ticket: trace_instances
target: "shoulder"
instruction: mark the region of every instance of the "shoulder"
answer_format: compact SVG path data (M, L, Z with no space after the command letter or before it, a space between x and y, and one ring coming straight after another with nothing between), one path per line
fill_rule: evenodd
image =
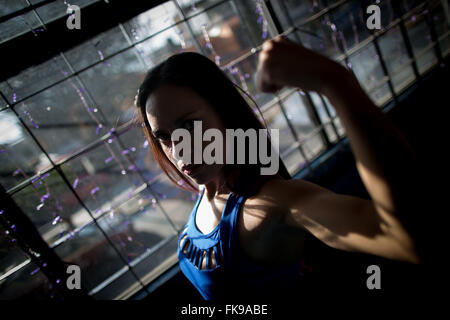
M247 199L245 203L246 207L249 211L258 211L262 208L265 214L261 216L262 212L261 211L259 216L266 218L278 218L281 213L286 213L292 209L292 207L297 207L299 203L305 203L314 196L322 194L334 194L334 192L308 181L300 179L292 179L288 180L281 178L277 178L268 181L260 188L257 194Z
M319 194L330 194L335 193L314 183L301 179L292 179L288 180L284 179L273 179L264 184L260 191L259 196L267 196L272 195L273 200L279 203L290 203L294 201L302 200L306 200L308 197Z
M256 195L245 199L244 205L241 208L241 213L238 219L239 236L242 248L251 257L257 260L276 261L294 259L302 249L302 243L304 238L305 230L301 228L290 225L285 222L290 211L293 196L297 198L302 197L302 191L307 192L311 187L308 183L301 180L286 180L277 178L264 183Z

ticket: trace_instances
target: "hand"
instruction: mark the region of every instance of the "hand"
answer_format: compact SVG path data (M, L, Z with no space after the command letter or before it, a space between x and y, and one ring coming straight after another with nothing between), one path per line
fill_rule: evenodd
M315 91L324 94L326 90L335 83L346 77L349 71L338 63L320 54L299 45L293 42L284 36L279 35L274 39L264 42L259 57L257 72L257 86L260 91L267 92L275 92L286 86L298 87L306 91Z

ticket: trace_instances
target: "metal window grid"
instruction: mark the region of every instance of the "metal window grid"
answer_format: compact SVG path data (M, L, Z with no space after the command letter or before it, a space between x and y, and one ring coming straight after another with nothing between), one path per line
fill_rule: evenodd
M336 60L347 63L350 55L361 50L372 42L380 59L380 63L384 76L368 93L372 92L387 83L393 100L397 102L398 95L395 91L392 82L392 77L408 66L412 65L417 82L421 76L418 70L416 59L428 50L433 49L438 59L438 63L442 63L444 55L439 45L439 40L448 37L448 33L438 39L434 22L429 13L426 14L426 21L431 33L432 43L415 57L405 25L405 21L416 12L430 5L434 1L426 1L402 15L400 11L398 2L392 4L398 18L380 31L371 32L369 37L346 51L340 42L339 49L341 54ZM82 72L104 61L98 61L77 71L73 67L61 51L60 55L70 69L71 74L11 104L1 110L12 110L30 136L48 160L51 165L47 170L40 173L7 190L6 196L10 197L32 183L33 179L50 171L55 170L67 185L70 190L92 219L89 223L76 230L79 231L89 224L96 224L122 261L125 266L92 290L90 294L96 293L120 276L129 270L135 278L139 286L134 291L146 288L147 283L143 283L132 267L177 236L180 232L158 201L157 205L176 233L171 237L164 239L154 248L131 262L126 260L105 232L98 224L105 214L95 217L74 189L61 168L67 162L105 143L114 136L124 150L123 144L120 139L122 134L132 129L135 125L133 121L123 124L114 131L104 135L62 161L55 163L30 129L24 122L15 109L16 105L70 78L75 78L82 85L91 101L96 102L79 76ZM304 166L298 174L304 174L304 171L313 172L313 167L305 154L304 143L316 135L320 135L328 150L345 138L345 135L340 135L335 125L336 116L332 117L330 111L330 107L325 101L323 96L319 95L329 120L324 123L320 118L316 106L309 93L305 94L305 106L316 128L310 135L301 141L296 132L293 125L286 112L283 100L292 94L298 94L298 89L278 93L274 100L261 107L265 111L278 104L292 134L296 141L294 145L285 152L282 157L289 155L296 150L300 151L306 162ZM287 35L292 33L297 41L301 43L300 38L297 33L303 25L325 17L331 20L330 14L350 1L342 0L328 6L297 24L294 23L284 3L280 1L283 12L291 25L288 30L283 29L270 1L264 0L264 10L270 26L272 37L280 33ZM396 26L400 27L401 34L410 60L393 72L389 72L378 42L379 38ZM192 38L197 41L190 25L190 20L195 17L227 2L234 6L244 27L248 28L242 15L235 4L235 0L225 0L217 2L187 18L176 1L171 0L176 6L183 19L153 34L133 43L129 38L122 24L118 24L123 34L128 40L128 46L105 58L109 59L120 54L153 37L177 25L185 23ZM47 0L12 13L0 18L0 23L21 14L32 11L38 16L36 9L53 1ZM252 55L257 54L260 49L252 39L253 48L224 66L224 70L236 65ZM136 170L143 184L135 190L135 195L146 188L154 195L151 182L145 180L141 171ZM337 138L335 142L330 141L324 128L330 124ZM196 41L197 51L206 54L204 48ZM63 239L50 248L53 249L62 244L67 239ZM136 50L138 58L143 64L139 51ZM381 107L386 106L392 99L388 99ZM8 102L4 94L0 92L3 99ZM21 265L22 269L31 259ZM164 2L158 1L155 6ZM130 162L134 164L133 159L129 158ZM365 11L361 2L361 10Z

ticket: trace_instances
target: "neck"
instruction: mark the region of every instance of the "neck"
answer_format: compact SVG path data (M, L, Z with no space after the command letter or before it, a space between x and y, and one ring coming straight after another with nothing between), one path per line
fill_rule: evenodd
M232 175L226 174L225 173L223 169L218 176L216 178L209 182L205 184L205 190L207 198L210 200L217 196L224 194L229 194L231 191L229 187L227 185L227 181L233 178Z

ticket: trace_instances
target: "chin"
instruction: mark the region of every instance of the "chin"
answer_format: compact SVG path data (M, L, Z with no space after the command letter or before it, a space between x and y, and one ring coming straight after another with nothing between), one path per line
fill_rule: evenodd
M196 176L190 176L188 177L196 183L200 185L202 185L206 184L212 180L212 178L208 175L200 174Z
M213 165L206 165L198 174L193 176L189 176L189 178L193 180L196 183L200 185L204 185L212 181L219 175L220 171L220 169Z

